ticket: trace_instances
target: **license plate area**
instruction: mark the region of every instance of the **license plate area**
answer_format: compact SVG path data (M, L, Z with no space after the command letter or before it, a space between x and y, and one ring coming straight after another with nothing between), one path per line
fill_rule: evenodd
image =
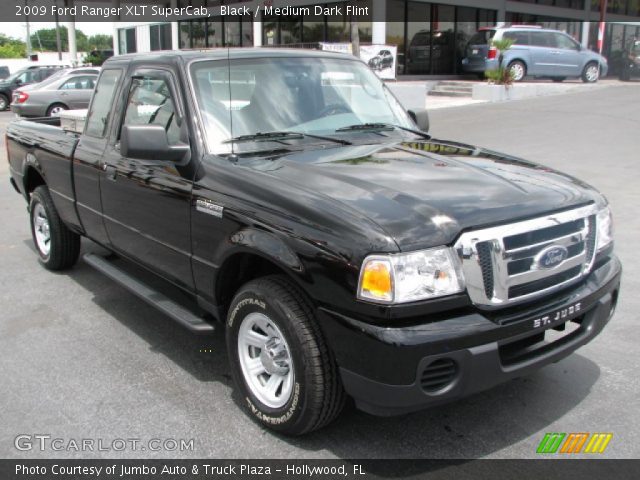
M529 361L546 354L551 351L559 349L574 338L583 332L582 324L586 314L580 312L569 319L561 320L545 329L533 330L530 335L510 342L507 341L499 346L499 355L503 366L513 366L517 364Z

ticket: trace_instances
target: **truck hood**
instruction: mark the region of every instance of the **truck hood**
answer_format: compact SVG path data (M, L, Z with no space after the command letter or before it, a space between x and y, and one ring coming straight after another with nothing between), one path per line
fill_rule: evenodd
M509 222L590 203L603 203L603 198L594 188L572 177L534 163L489 150L453 142L432 139L428 141L379 145L364 145L296 152L275 158L252 161L246 165L284 182L283 189L294 195L296 189L303 189L306 195L329 197L352 214L366 217L375 223L403 249L423 248L453 243L461 231Z

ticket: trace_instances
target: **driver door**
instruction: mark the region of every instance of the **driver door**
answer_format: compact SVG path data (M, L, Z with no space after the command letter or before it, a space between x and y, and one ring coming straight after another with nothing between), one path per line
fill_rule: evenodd
M193 280L191 271L190 218L190 203L192 187L192 175L189 168L184 168L172 161L156 160L144 160L122 156L120 152L120 133L123 125L160 125L164 127L170 145L189 144L184 115L183 103L173 73L163 70L139 69L134 72L123 96L123 113L113 138L105 153L104 177L101 182L101 193L105 226L113 248L184 288L193 290Z

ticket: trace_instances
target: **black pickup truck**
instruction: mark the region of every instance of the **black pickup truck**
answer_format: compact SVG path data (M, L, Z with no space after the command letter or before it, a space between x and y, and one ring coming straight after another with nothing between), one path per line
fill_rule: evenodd
M378 415L399 414L456 399L559 360L597 336L615 312L622 267L613 252L611 213L603 196L583 182L543 166L478 147L429 137L426 111L407 112L364 62L341 54L297 50L239 49L204 52L171 52L118 56L105 61L81 134L67 131L50 120L12 122L6 132L12 184L29 204L32 235L43 266L56 271L75 265L83 235L114 253L107 257L85 253L84 260L196 333L225 327L231 370L248 413L265 426L289 434L302 434L335 420L348 396L363 410ZM117 263L129 263L156 279L150 283ZM192 308L170 293L189 294Z

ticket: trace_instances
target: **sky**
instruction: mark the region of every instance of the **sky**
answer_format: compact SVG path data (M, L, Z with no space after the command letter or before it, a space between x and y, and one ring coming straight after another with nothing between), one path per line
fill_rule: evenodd
M113 35L113 26L112 22L76 22L76 30L82 30L86 35L105 34ZM18 22L0 22L0 32L8 36L25 40L26 36L26 24ZM37 30L42 29L54 28L56 23L42 22L30 22L31 33L33 33ZM60 22L60 25L65 25L65 22Z

